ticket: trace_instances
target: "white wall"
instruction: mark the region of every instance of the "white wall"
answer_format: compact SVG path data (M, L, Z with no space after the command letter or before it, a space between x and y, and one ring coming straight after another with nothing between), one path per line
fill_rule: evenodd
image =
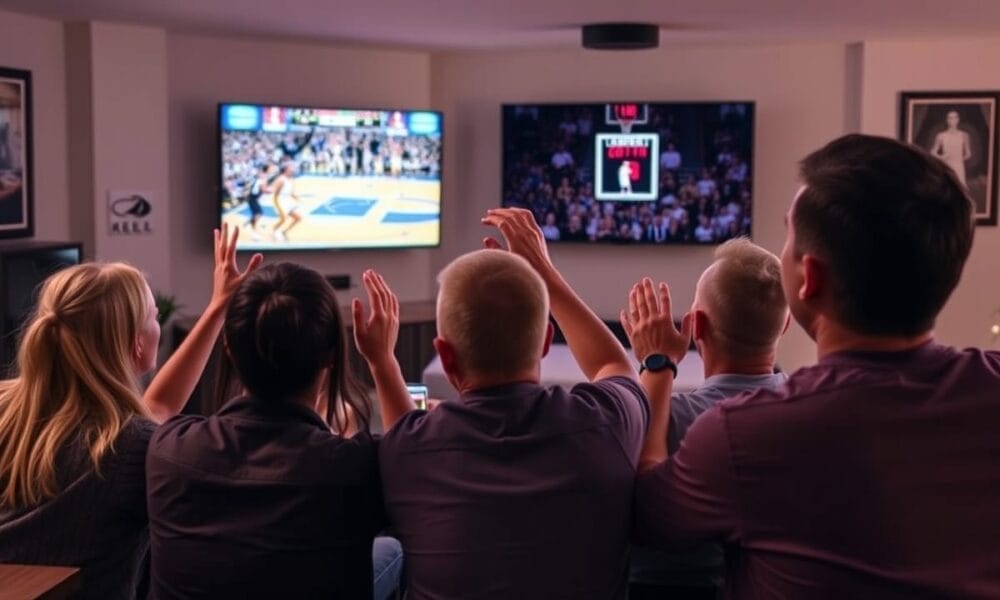
M668 45L654 51L628 53L558 50L446 53L433 57L433 98L446 115L443 247L435 258L435 270L455 255L478 247L484 232L478 219L488 208L500 205L500 104L509 102L640 100L754 100L756 105L754 241L778 254L784 241L783 217L797 188L796 160L857 124L856 106L845 84L857 74L844 43L783 45ZM646 274L670 282L677 316L692 302L696 279L713 258L711 247L578 247L553 246L552 258L578 292L604 318L616 318L632 283ZM788 370L815 361L814 345L796 325L786 336L779 351L779 361Z
M64 57L63 26L61 22L27 16L0 10L0 66L32 71L34 166L34 194L35 238L39 240L66 240L70 234L70 214L67 157L67 108Z
M173 204L168 179L167 84L166 35L162 29L95 22L90 24L93 187L95 258L102 261L126 260L143 270L153 290L167 292L172 290L172 237L170 213ZM108 191L148 193L153 210L143 221L151 224L151 233L113 234L110 229Z
M997 67L996 57L1000 56L1000 37L980 39L926 40L879 42L864 43L862 98L862 130L867 133L896 136L898 127L899 91L917 91L1000 90L1000 71ZM960 346L987 346L993 343L989 331L994 311L1000 308L1000 227L977 227L974 245L961 282L938 319L936 334L940 341Z
M216 109L219 102L233 101L286 103L318 106L431 108L430 79L430 57L427 53L274 41L170 34L167 39L169 74L171 222L173 238L171 246L174 288L187 312L197 312L209 300L212 263L211 231L218 221L218 171ZM271 253L266 261L295 260L326 274L349 273L357 283L363 270L371 266L379 270L396 287L402 300L426 300L435 294L430 281L430 250L394 251L342 251L322 253ZM341 293L342 303L358 292Z

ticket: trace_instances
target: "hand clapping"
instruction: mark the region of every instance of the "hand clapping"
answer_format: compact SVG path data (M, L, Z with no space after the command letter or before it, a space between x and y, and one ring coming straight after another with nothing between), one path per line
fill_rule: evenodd
M691 314L685 314L680 332L675 328L671 313L671 300L667 283L660 282L658 296L654 289L652 280L647 277L633 285L629 293L627 310L621 310L620 321L630 341L636 357L641 360L652 354L663 354L678 364L687 353L691 338Z

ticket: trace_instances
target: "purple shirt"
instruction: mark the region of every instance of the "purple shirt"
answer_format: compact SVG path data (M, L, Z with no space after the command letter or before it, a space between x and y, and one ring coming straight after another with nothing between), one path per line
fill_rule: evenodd
M289 403L259 401L244 397L231 400L214 416L179 415L164 423L154 434L147 454L148 499L151 547L151 597L278 598L372 598L372 544L376 532L385 524L378 476L376 443L366 432L347 439L335 435L313 410Z
M410 600L457 598L624 598L628 565L628 545L635 466L648 420L648 404L638 383L627 378L615 377L576 386L569 392L525 382L481 390L463 396L459 402L444 403L432 412L414 411L404 416L381 441L379 456L389 518L405 550Z
M955 349L930 342L914 350L894 353L841 352L824 357L817 365L797 371L783 388L755 392L721 402L694 422L677 453L661 465L641 475L637 485L637 533L643 541L670 545L698 539L722 540L727 546L726 596L730 598L829 598L1000 597L1000 353Z

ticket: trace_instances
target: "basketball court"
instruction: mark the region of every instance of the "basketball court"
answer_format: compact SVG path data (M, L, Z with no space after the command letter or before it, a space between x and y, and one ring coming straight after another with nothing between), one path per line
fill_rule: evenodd
M278 217L273 201L273 194L264 193L259 200L263 211L257 240L253 240L247 227L242 230L239 245L239 249L256 250L300 248L426 246L435 246L439 244L440 196L440 180L408 177L355 176L339 177L303 175L294 179L294 189L299 198L298 206L302 221L291 230L286 241L275 241L272 231ZM250 210L246 202L242 202L224 213L223 220L233 226L243 227L250 219ZM286 212L291 204L290 198L285 206Z

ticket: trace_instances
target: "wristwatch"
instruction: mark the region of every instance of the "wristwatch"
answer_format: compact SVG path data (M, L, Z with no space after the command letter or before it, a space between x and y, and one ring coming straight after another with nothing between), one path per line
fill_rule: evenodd
M640 363L639 373L641 374L645 371L656 372L662 371L668 369L672 371L674 377L676 378L678 371L676 363L664 354L654 353L645 357Z

